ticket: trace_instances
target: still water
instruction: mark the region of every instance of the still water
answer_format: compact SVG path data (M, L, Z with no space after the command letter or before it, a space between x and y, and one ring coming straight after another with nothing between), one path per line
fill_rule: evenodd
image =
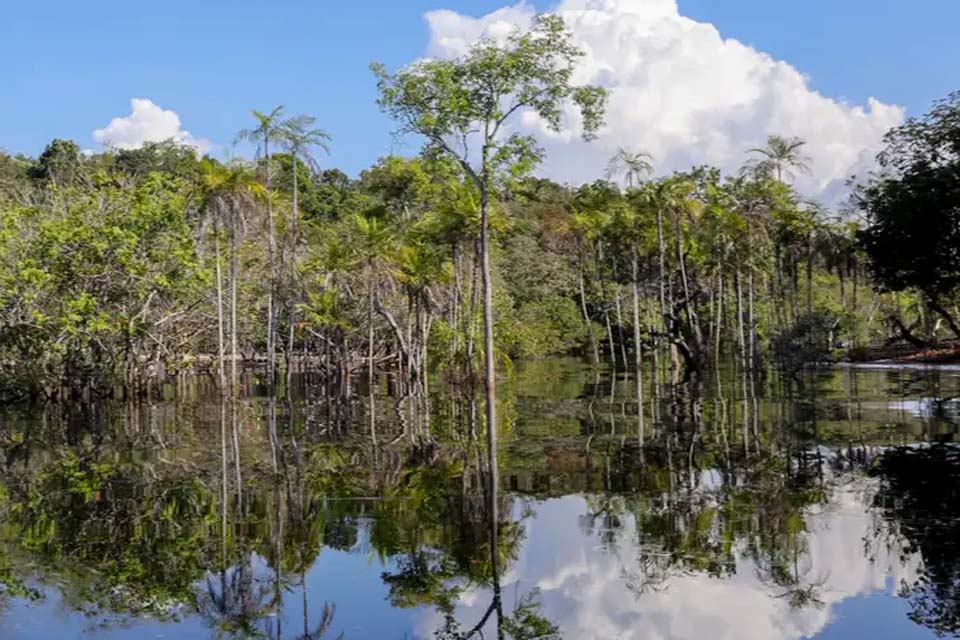
M163 387L154 399L5 412L0 423L0 639L86 638L650 638L823 639L960 637L960 450L954 448L960 416L960 372L947 369L833 369L798 382L723 377L694 386L645 385L642 421L637 416L634 381L625 375L596 371L570 360L551 360L517 368L502 390L499 513L494 542L480 408L456 394L436 390L429 398L391 398L386 380L373 396L336 397L310 376L299 378L289 393L271 400L250 380L241 402L220 402L203 379Z

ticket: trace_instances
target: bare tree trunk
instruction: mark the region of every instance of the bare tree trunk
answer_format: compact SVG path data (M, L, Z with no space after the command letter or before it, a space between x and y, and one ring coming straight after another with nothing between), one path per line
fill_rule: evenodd
M714 339L714 368L719 369L721 347L721 339L723 327L723 299L724 297L723 276L721 272L718 276L718 286L716 312L716 323ZM717 374L719 377L719 370Z
M452 246L452 255L454 274L454 295L452 309L452 315L450 324L453 335L453 356L455 357L459 350L459 341L460 337L459 322L459 316L461 312L462 298L461 268L460 259L459 244L455 242Z
M242 499L243 494L240 449L239 439L238 430L239 432L237 409L237 401L235 397L230 402L231 414L231 423L236 485L238 512L243 514Z
M600 360L599 349L592 322L591 322L587 308L583 266L581 258L579 272L579 288L582 314L586 323L591 344L593 359L593 364L598 364Z
M742 436L745 455L749 458L748 430L749 428L748 395L749 397L747 376L748 374L747 355L744 325L741 276L738 271L735 277L736 291L736 305L739 353L742 389Z
M612 259L614 292L614 303L615 317L617 324L617 331L619 343L620 360L627 369L629 361L627 357L625 332L624 331L624 323L622 311L622 291L619 285L619 278L618 261L615 255Z
M273 216L271 185L271 158L269 148L269 137L265 137L264 142L265 168L265 185L267 192L268 246L268 261L270 273L270 279L267 297L267 378L269 386L272 390L275 380L275 290L277 283L276 254L277 250L275 222Z
M215 250L216 272L217 300L218 344L218 348L219 382L221 395L226 391L225 349L224 313L223 290L223 284L221 260L220 239L220 208L218 204L214 218L215 228Z
M290 285L288 305L288 317L289 325L288 346L286 356L286 364L287 384L289 385L292 375L292 360L295 340L296 314L296 303L294 293L297 289L296 284L297 280L296 273L296 256L298 225L298 164L297 155L295 151L292 155L293 165L293 186L290 255Z
M675 224L677 252L681 278L681 284L683 288L685 314L692 333L694 340L695 355L698 361L702 356L704 342L698 316L690 292L683 247L683 238L680 218L678 213Z
M616 319L618 326L618 332L621 360L624 366L627 367L629 362L626 349L624 327L624 323L622 314L621 293L619 286L615 295L615 303Z
M238 289L237 283L238 277L237 234L237 218L238 212L234 211L231 222L231 262L230 266L231 294L231 329L230 333L231 345L231 397L235 399L237 395L238 378L237 373L238 349L238 321L237 317Z
M614 340L612 327L609 314L609 310L605 308L604 311L604 316L608 337L608 342L610 354L611 365L615 371L617 364L616 353L616 349Z
M662 219L662 213L659 206L656 211L657 234L659 267L658 271L659 297L661 317L661 328L665 331L667 325L665 267L665 244Z
M634 357L636 385L638 434L641 458L645 435L645 429L643 407L643 391L642 346L640 324L639 299L639 275L637 250L634 246L632 258L632 290L634 337Z
M751 375L755 377L760 368L759 365L759 345L756 328L756 321L754 307L755 289L752 269L748 274L748 325L749 347L750 351L749 356L749 366Z
M368 284L368 385L369 411L369 420L371 439L373 446L376 447L375 415L375 385L374 346L374 305L373 264L369 265Z
M474 257L471 274L470 309L464 320L464 328L466 336L466 352L465 365L471 381L474 381L473 364L473 357L475 350L474 321L477 311L480 289L479 283L481 256L481 251L479 239L478 238L474 244Z
M666 301L665 246L665 242L663 229L662 214L660 207L656 207L656 216L659 266L658 272L659 288L660 318L661 318L661 333L665 334L667 330L668 321ZM671 357L672 367L676 368L676 350L671 347Z
M497 500L499 477L497 458L497 407L494 335L493 285L491 275L489 253L489 183L487 171L487 158L488 150L485 146L483 153L484 180L481 186L481 218L480 241L481 266L483 289L485 379L488 461L490 472L489 488L490 492L491 544L493 549L497 549L498 531L498 505Z

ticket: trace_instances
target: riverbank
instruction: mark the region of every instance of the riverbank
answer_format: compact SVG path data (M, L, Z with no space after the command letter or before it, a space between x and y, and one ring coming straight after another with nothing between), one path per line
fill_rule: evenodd
M854 364L955 365L960 365L960 341L950 341L925 346L913 345L904 343L856 350L852 350L844 357L844 361Z

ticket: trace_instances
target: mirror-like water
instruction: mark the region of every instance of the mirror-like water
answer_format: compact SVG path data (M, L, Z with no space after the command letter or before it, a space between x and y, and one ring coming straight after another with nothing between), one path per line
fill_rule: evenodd
M283 398L265 399L251 382L242 402L220 402L203 381L181 381L148 400L4 412L0 426L0 638L561 638L926 638L960 636L960 449L953 448L960 419L960 371L931 369L834 369L796 384L723 377L696 386L647 388L640 423L631 378L593 371L567 359L522 366L504 386L496 544L491 524L480 407L454 394L435 392L428 398L391 398L384 383L370 409L369 397L335 398L307 375Z

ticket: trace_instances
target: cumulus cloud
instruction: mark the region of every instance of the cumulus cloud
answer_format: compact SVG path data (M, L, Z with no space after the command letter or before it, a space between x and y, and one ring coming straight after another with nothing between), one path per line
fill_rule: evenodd
M534 114L525 114L519 127L537 133L549 153L541 173L555 179L577 183L600 177L605 163L620 145L645 150L656 158L659 174L707 163L731 173L740 169L748 149L762 145L768 135L799 136L807 141L806 153L812 160L812 175L798 177L796 187L809 194L839 199L844 181L877 152L883 133L904 120L904 109L870 98L865 105L850 104L824 96L811 88L808 77L789 64L731 38L724 38L713 25L681 16L675 0L563 0L552 10L564 17L585 55L574 78L575 82L599 84L611 90L605 127L598 140L587 144L579 140L575 114L568 118L569 130L562 134L552 134ZM503 39L515 28L528 26L536 10L524 1L476 19L445 9L425 14L431 32L427 54L439 58L460 56L480 36Z
M93 138L102 145L120 149L133 149L141 147L145 142L159 142L169 140L196 148L201 154L213 147L209 140L194 137L189 131L182 129L180 117L175 111L164 109L148 99L134 97L131 101L131 113L126 116L113 118L107 126L93 132Z

